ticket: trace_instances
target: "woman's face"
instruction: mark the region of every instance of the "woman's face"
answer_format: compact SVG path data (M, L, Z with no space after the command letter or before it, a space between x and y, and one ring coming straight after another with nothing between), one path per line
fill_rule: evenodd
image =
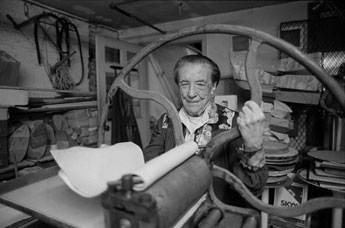
M180 68L179 73L179 82L180 94L183 105L188 114L192 116L200 116L204 111L208 103L213 97L213 92L215 89L215 85L211 79L211 72L209 66L206 64L200 64L202 63L194 64L188 63Z

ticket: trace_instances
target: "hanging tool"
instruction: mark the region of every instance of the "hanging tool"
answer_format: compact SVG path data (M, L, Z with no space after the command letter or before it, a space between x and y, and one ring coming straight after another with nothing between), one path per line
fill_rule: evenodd
M58 18L56 15L49 13L43 13L32 17L25 21L19 24L18 25L10 15L6 15L9 20L13 23L15 29L20 30L21 28L26 26L30 24L30 23L34 23L34 33L36 49L37 54L38 62L40 65L42 63L41 59L41 55L39 46L38 37L38 28L40 28L44 34L45 36L57 50L60 54L61 51L53 40L50 35L43 27L39 22L41 18L49 18L51 17L55 19L59 19Z
M6 15L7 17L13 24L15 29L20 29L30 24L30 23L34 23L34 33L36 50L37 54L38 62L40 64L42 63L38 35L38 27L42 31L44 35L51 44L55 47L59 54L60 61L53 66L50 70L48 76L54 87L60 89L63 87L64 89L68 89L72 87L80 85L84 78L84 64L80 36L77 27L67 19L62 17L61 18L52 13L48 13L44 12L44 13L34 16L23 22L18 24L14 20L10 15ZM63 77L67 77L69 76L56 71L68 60L68 66L70 66L70 57L76 52L70 53L70 37L69 32L70 30L74 31L77 37L78 45L81 67L81 75L80 80L76 83L71 79L66 80L73 84L66 86L62 85L58 85L51 72L55 72L56 76L55 79ZM41 24L43 19L47 19L47 18L55 20L54 25L56 29L56 43L54 40L45 28ZM62 47L63 36L65 39L66 50L63 52ZM65 80L59 80L62 81L67 81Z
M82 70L80 79L76 84L76 86L80 85L83 80L84 76L84 64L80 36L77 28L75 25L65 18L59 18L55 23L57 38L57 43L58 47L62 50L62 37L65 35L66 52L65 55L69 56L70 43L69 40L70 35L68 34L72 27L72 31L75 31L77 37L79 53L81 65L81 70ZM60 55L60 59L62 62L64 54ZM70 58L68 58L68 62L70 66Z

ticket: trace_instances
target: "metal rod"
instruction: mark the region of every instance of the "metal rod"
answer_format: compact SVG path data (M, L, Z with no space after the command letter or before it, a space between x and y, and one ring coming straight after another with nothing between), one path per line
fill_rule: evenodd
M123 66L119 66L113 65L109 67L115 70L115 71L118 70L122 70L123 68ZM138 69L131 69L131 71L136 72L138 72Z
M110 8L115 10L126 16L131 18L141 23L146 25L163 34L166 34L166 32L147 22L127 12L117 7L115 3L111 3L109 6Z

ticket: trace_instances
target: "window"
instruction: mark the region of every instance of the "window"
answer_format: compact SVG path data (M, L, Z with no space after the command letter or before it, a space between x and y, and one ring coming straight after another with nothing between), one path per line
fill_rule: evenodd
M105 62L108 63L116 63L120 64L120 50L105 46Z
M300 50L308 53L308 32L307 21L295 21L293 22L286 22L281 24L280 27L280 38L286 41L300 49ZM286 54L282 53L281 54L280 58L287 58Z

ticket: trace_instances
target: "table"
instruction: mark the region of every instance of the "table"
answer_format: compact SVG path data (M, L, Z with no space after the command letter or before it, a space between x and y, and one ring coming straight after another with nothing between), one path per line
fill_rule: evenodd
M24 212L48 223L61 227L83 227L87 228L100 227L105 227L103 208L102 206L100 197L88 198L81 197L69 189L57 175L58 167L54 166L55 167L48 168L34 175L29 174L25 176L0 184L0 203Z
M303 181L309 184L313 185L317 187L323 188L331 191L334 197L341 199L345 199L345 191L343 190L332 188L332 183L328 183L327 186L329 187L325 187L325 185L321 185L320 183L316 181L312 181L308 179L308 173L310 170L305 169L301 169L297 172L297 176ZM342 219L343 209L341 208L333 208L332 211L332 228L342 228ZM338 186L334 184L334 188L336 186Z

